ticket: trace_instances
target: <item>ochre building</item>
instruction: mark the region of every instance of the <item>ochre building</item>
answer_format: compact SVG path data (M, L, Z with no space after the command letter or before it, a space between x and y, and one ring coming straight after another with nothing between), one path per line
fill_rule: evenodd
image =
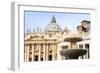
M25 32L24 37L24 61L26 62L41 61L50 61L61 60L65 60L65 58L64 57L60 55L60 50L62 49L62 45L66 45L67 46L66 49L70 49L69 43L65 43L63 40L63 38L69 34L70 32L67 27L66 25L64 29L63 30L60 26L60 25L57 24L55 16L53 16L50 23L43 29L41 29L37 28L37 30L33 30L32 32L28 30L29 31ZM89 59L90 57L90 47L89 49L90 45L90 21L84 20L76 27L78 33L82 36L84 40L82 42L78 42L77 44L79 49L80 48L87 49L87 53L86 55L79 58L80 59Z

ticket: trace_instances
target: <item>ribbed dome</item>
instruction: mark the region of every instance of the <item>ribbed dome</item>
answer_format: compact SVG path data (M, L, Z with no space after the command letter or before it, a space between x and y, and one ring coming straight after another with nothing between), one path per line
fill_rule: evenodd
M56 22L56 18L53 16L50 23L49 23L45 29L45 31L50 32L57 31L61 31L61 29L60 24L59 26Z

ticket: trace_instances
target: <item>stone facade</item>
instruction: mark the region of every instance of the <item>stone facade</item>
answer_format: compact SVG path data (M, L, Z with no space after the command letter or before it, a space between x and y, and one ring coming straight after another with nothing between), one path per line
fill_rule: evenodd
M66 47L66 49L70 47L69 44L70 43L67 43L63 42L63 38L69 34L70 32L66 26L65 29L62 30L60 26L60 25L57 24L56 20L57 19L53 16L51 21L44 30L45 31L30 32L26 32L24 35L25 39L24 37L24 60L25 62L40 61L48 61L57 60L61 60L66 59L62 56L61 56L59 52L62 48L61 46L64 45L68 45L68 47ZM90 58L89 48L90 40L90 36L89 38L90 32L91 31L85 31L85 29L87 29L85 25L84 27L82 23L84 22L84 23L88 23L85 21L84 21L82 22L81 21L81 25L77 26L77 30L81 36L85 36L83 37L84 39L84 41L80 42L78 42L78 48L87 48L88 52L85 56L80 57L80 59L86 59ZM83 27L85 28L83 31Z

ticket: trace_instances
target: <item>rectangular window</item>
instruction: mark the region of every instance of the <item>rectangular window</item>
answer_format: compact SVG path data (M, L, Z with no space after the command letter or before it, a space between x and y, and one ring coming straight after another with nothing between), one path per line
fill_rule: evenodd
M85 44L85 47L86 49L89 48L89 44Z
M48 60L52 60L52 55L49 55L48 58Z
M32 58L29 58L29 62L33 61L32 60Z
M34 56L34 61L38 61L38 56L36 56L38 55Z
M41 61L43 61L43 57L41 57Z
M78 48L83 49L83 45L82 44L78 46L80 47Z

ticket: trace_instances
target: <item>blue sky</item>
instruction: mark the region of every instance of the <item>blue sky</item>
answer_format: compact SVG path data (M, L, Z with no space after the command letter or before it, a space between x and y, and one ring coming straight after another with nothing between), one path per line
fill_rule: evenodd
M91 21L91 17L90 14L84 14L80 13L82 14L76 13L63 13L49 12L38 12L30 11L26 11L24 12L25 18L25 22L24 20L25 24L25 31L26 33L27 29L31 29L32 32L34 30L32 29L40 28L44 29L50 22L53 16L54 15L56 19L57 24L61 26L62 30L65 26L68 27L69 30L72 31L76 30L77 25L79 25L82 20L87 20Z

